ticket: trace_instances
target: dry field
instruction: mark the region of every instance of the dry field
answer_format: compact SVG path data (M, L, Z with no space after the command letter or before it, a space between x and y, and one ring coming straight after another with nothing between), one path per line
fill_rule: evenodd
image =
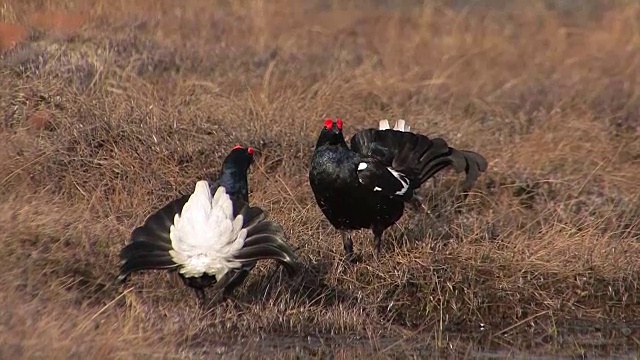
M474 2L467 8L454 1L419 1L167 0L111 1L101 0L7 0L0 7L0 289L0 359L265 357L284 358L352 358L359 355L377 358L495 356L531 356L635 355L640 343L640 6L621 1L582 1L580 7L567 7L567 1ZM250 174L251 199L284 225L305 266L301 276L290 280L272 263L261 263L231 300L218 307L199 309L195 296L174 277L160 271L137 274L122 288L112 284L119 266L118 253L132 229L152 211L192 185L206 173L216 172L225 154L238 142L260 150ZM430 214L407 211L399 224L387 232L381 259L374 260L370 233L362 231L353 238L365 261L352 267L343 265L341 240L316 207L307 179L308 163L324 117L343 117L347 136L384 119L405 118L416 132L445 137L452 146L479 151L490 161L489 169L466 196L459 191L460 176L447 171L423 188Z

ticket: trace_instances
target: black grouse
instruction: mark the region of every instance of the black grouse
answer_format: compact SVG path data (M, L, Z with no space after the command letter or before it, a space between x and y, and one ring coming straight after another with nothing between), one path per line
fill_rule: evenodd
M487 168L487 160L476 152L453 149L443 138L433 138L410 132L404 120L398 120L394 129L389 128L388 120L381 120L378 129L368 128L353 135L348 146L342 133L343 123L342 119L326 119L317 141L309 172L309 181L317 203L321 210L332 226L341 232L345 252L348 259L353 260L353 245L350 231L361 229L372 229L376 256L380 253L383 232L401 218L405 203L416 204L420 202L414 195L414 191L445 167L450 166L457 172L466 171L466 179L462 188L469 189Z
M266 219L266 215L261 208L249 205L247 172L253 160L254 148L236 145L224 160L219 177L214 181L202 180L197 182L193 193L180 196L147 218L142 226L135 228L131 235L131 242L121 250L120 255L123 262L117 280L118 284L124 282L130 273L142 270L157 269L176 270L186 286L193 288L202 304L205 299L205 288L213 285L216 289L216 298L223 300L241 285L259 260L273 259L282 264L291 277L298 272L299 264L296 254L286 241L281 225Z

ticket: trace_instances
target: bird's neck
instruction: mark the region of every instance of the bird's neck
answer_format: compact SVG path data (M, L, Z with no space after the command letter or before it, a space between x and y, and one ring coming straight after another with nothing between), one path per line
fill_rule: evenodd
M336 142L326 141L319 140L316 145L316 149L318 149L322 147L335 147L348 149L348 147L343 137L340 141Z
M224 167L220 175L219 180L220 185L224 187L229 195L232 197L237 197L242 199L248 202L248 183L246 171L242 171L234 167Z

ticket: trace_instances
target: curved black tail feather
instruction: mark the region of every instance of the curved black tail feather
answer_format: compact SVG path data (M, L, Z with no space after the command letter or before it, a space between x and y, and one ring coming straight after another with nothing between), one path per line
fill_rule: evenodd
M248 264L253 267L256 261L260 260L273 259L284 265L289 275L294 276L299 266L297 257L294 251L285 239L284 231L280 225L270 220L266 220L266 216L263 210L257 207L252 207L246 206L241 213L244 217L244 222L247 233L244 246L235 257L238 260Z
M144 224L134 229L131 234L130 241L120 252L120 257L123 262L120 268L120 272L116 279L116 283L123 283L127 278L130 273L142 270L164 269L168 269L179 266L173 262L169 253L171 249L170 228L173 223L175 215L181 213L182 208L189 198L189 195L184 195L170 202L159 210L147 217Z
M269 245L265 244L260 244L241 249L235 257L238 261L251 263L259 260L272 259L277 261L284 266L290 276L294 276L298 271L299 265L296 258L291 254Z
M412 187L417 188L440 171L449 166L453 168L455 172L465 171L466 176L463 186L466 190L473 185L481 173L487 170L487 160L476 152L465 150L458 150L449 146L443 138L430 138L424 135L409 132L390 129L380 130L372 128L361 131L350 139L351 149L365 156L375 157L383 161L396 170L404 174L411 179Z

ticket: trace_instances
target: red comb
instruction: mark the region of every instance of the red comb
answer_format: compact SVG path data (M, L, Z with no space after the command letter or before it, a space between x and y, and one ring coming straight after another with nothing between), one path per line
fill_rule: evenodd
M331 129L333 125L333 120L331 118L327 118L324 122L324 127L328 129Z
M343 125L343 121L339 118L337 120L337 126L339 130L342 130Z
M241 149L243 147L239 144L235 145L232 149L233 150L237 149Z
M252 147L248 147L247 151L249 155L253 155L254 153L254 148Z

